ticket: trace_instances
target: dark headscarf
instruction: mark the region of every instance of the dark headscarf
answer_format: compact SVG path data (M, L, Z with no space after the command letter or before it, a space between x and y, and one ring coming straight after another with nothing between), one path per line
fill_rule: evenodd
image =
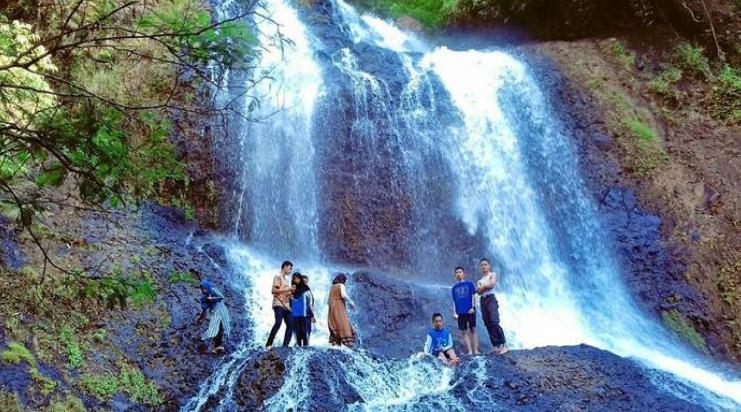
M202 289L206 289L206 294L212 294L213 284L208 280L205 279L200 282L200 286Z
M338 272L335 276L335 277L332 283L332 285L342 283L340 284L345 284L347 280L347 278L345 274L341 272Z
M294 272L293 276L298 279L298 284L296 284L296 288L294 290L293 294L294 298L296 298L307 291L310 290L308 286L305 282L305 276L304 276L299 272Z
M200 287L203 295L201 298L200 302L202 310L213 309L217 302L223 300L223 296L218 292L215 289L212 283L205 279L200 282ZM209 301L206 297L217 297L218 299L213 300ZM204 289L207 291L203 292L203 290Z

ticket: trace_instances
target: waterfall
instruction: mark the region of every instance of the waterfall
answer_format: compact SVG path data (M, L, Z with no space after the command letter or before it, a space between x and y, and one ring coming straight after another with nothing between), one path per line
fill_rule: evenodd
M243 367L263 345L272 324L270 282L286 257L310 277L319 312L311 344L319 349L295 350L289 357L283 387L265 403L268 410L306 409L311 366L327 349L326 298L333 272L359 266L377 267L418 282L434 285L450 283L452 267L461 263L473 268L479 256L489 256L503 275L498 295L502 309L502 324L514 349L587 343L674 375L671 381L657 375L655 384L708 409L731 409L741 401L741 380L717 370L640 311L621 281L620 268L603 236L598 213L587 193L567 127L559 123L527 66L513 55L502 51L459 51L433 47L378 18L359 14L342 0L318 2L313 6L266 0L254 22L261 41L257 67L248 74L232 75L229 84L259 80L246 97L229 88L224 94L243 103L256 121L234 120L236 143L231 154L234 181L228 230L234 239L227 244L230 263L246 282L244 315L250 325L248 333L183 410L201 410L210 395L219 396L219 410L234 410L234 386ZM455 384L451 370L416 358L380 361L364 350L344 351L337 371L363 400L348 409L459 410L465 409L449 392ZM326 382L327 391L335 391L334 383Z

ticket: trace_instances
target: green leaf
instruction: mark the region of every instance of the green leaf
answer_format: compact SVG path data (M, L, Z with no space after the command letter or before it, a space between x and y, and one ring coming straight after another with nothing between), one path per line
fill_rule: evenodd
M43 187L52 186L56 187L60 186L63 182L66 176L66 170L63 165L57 165L40 174L36 179L36 183L39 187Z

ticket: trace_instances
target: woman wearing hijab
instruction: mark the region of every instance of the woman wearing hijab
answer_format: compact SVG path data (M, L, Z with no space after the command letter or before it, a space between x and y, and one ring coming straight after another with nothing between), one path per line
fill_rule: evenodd
M207 315L210 317L208 329L202 335L202 340L211 340L212 352L217 353L224 352L223 340L229 337L231 330L229 314L224 303L224 295L207 280L203 280L200 284L202 295L200 302L202 311L196 322L199 322Z
M349 305L352 310L355 306L354 303L349 297L346 290L345 285L347 278L344 273L338 273L334 278L332 287L330 289L328 303L328 323L330 335L329 342L332 346L343 345L349 347L353 347L356 337L355 332L349 320L346 305Z
M310 311L310 289L305 281L305 277L297 270L294 274L294 281L295 289L293 293L293 298L291 302L291 317L293 321L293 328L296 338L297 346L309 346L308 331L308 324L310 321L309 315Z

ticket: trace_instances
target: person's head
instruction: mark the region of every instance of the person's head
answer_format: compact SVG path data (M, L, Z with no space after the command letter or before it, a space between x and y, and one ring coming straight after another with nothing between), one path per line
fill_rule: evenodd
M210 281L204 279L204 280L200 282L199 286L201 291L204 295L210 293L210 292L213 287L213 286Z
M463 267L459 266L454 269L454 275L456 280L458 281L462 281L465 277L465 272Z
M283 262L281 266L281 271L285 276L293 270L293 263L287 260Z
M303 281L308 287L309 283L309 277L305 275L301 276L303 277Z
M491 265L488 259L486 258L482 258L479 263L479 267L482 274L483 275L487 275L491 270Z
M441 330L443 327L443 318L442 314L438 313L434 313L432 317L432 322L433 328L437 330Z
M336 274L332 283L335 284L340 284L338 283L345 284L347 280L347 279L346 275L344 273L340 272Z
M299 271L295 271L292 278L292 283L295 287L294 292L294 297L297 297L309 289L305 282L305 278Z

